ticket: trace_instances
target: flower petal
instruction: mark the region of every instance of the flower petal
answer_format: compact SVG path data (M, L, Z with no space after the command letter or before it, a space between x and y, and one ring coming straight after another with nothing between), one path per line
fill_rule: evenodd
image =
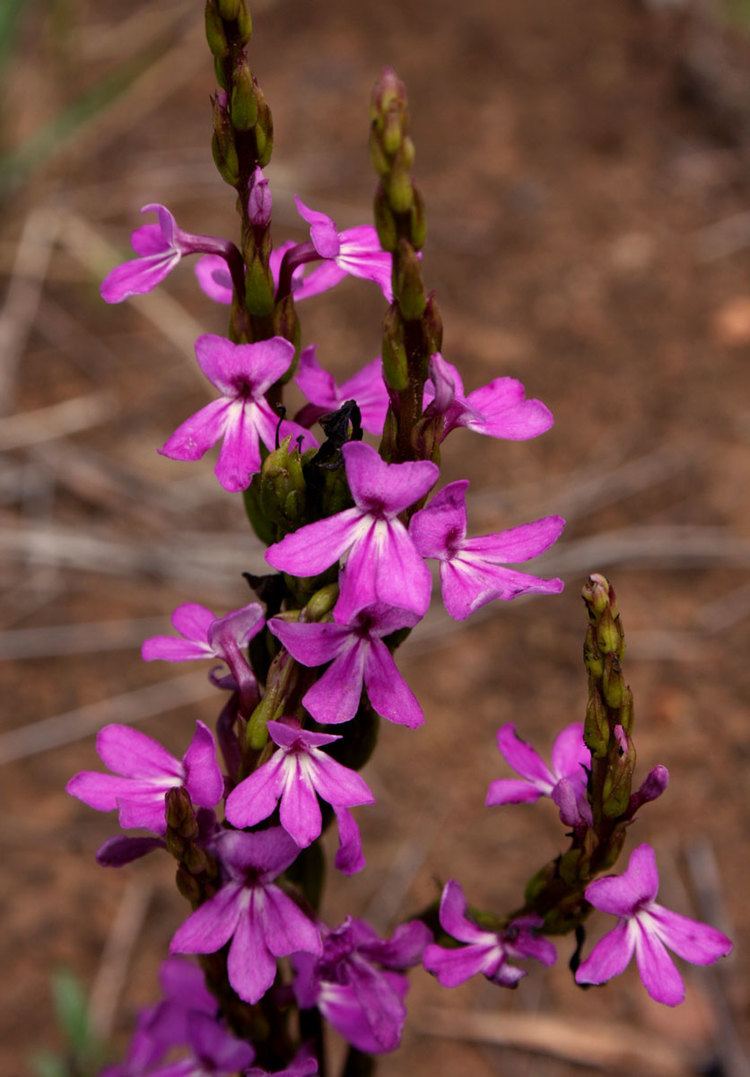
M661 940L680 957L694 964L703 965L711 964L730 953L733 947L732 941L721 932L709 925L674 912L652 902L646 910L649 919L655 923L655 930Z
M507 723L498 729L496 737L498 749L506 761L516 772L536 786L542 794L549 795L555 783L555 779L541 757L532 746L518 736L515 727L512 723Z
M499 779L491 782L489 786L485 801L485 806L500 806L508 804L515 804L535 802L543 795L536 787L526 780L508 779Z
M225 809L227 818L236 828L252 827L269 816L275 809L281 793L283 784L283 768L284 756L282 752L277 752L263 765L237 785L228 796Z
M364 670L364 679L368 697L373 708L379 715L392 721L414 729L424 723L423 711L416 697L400 673L390 651L380 639L371 639Z
M118 303L133 295L144 294L149 292L165 279L180 260L180 252L168 250L167 251L150 255L144 258L136 258L114 268L106 275L100 287L100 294L106 303Z
M576 972L575 978L577 983L601 984L622 973L631 959L635 945L636 927L626 920L621 920L614 929L602 937L596 945L587 959L582 962Z
M676 967L659 938L647 930L636 919L637 931L635 938L636 961L641 979L649 995L656 1001L669 1006L676 1006L684 1001L685 993L684 983Z
M218 255L204 255L197 260L194 267L195 272L200 288L209 298L218 303L226 305L232 304L233 292L231 275L225 259Z
M228 955L227 967L229 982L240 997L251 1005L257 1003L272 985L276 974L276 962L268 949L262 927L261 919L265 902L264 888L257 887L252 890L248 906L243 910L236 927Z
M238 492L247 488L252 480L253 475L260 471L261 461L258 432L256 424L257 408L251 401L235 401L228 410L224 427L224 439L216 462L215 473L221 485L230 492Z
M658 891L659 879L654 852L650 845L644 843L635 848L631 854L626 871L621 875L608 876L593 882L585 890L586 899L597 909L619 916L631 916L640 905L653 901Z
M268 621L269 630L282 644L295 660L307 667L314 667L329 662L342 653L350 641L351 633L349 627L331 623L303 622L292 622L276 617Z
M265 887L265 899L261 914L264 937L271 953L278 957L287 956L293 953L302 952L317 954L321 953L322 947L319 928L310 920L294 901L276 886Z
M308 846L320 835L322 827L321 810L311 780L308 767L304 766L299 754L290 752L284 761L284 779L280 807L280 822L287 832L301 848Z
M90 771L85 771L77 774L69 780L66 786L66 792L78 799L94 810L105 811L112 811L117 809L119 800L130 792L134 779L121 777Z
M333 219L324 213L310 209L299 197L295 196L294 200L298 213L310 226L310 236L317 253L323 258L330 259L336 257L339 253L340 247L339 236Z
M395 464L386 463L373 447L363 442L351 441L342 446L347 478L355 503L365 512L375 511L397 514L426 495L439 477L439 468L429 461L413 461Z
M181 763L156 740L138 730L122 724L110 724L102 728L97 735L96 742L97 753L107 767L115 773L134 778L157 778L165 776L182 778L183 770Z
M213 736L207 726L202 721L197 721L195 734L183 759L183 764L185 771L185 786L194 804L207 808L213 808L221 798L224 790L224 781L216 760L216 754Z
M470 413L458 419L459 424L481 433L494 437L515 440L523 440L535 437L543 433L553 425L554 419L548 408L539 400L525 398L525 389L521 382L508 377L495 379L487 385L468 394L466 400L470 407L481 415L481 419L474 419Z
M316 720L323 724L337 724L349 721L354 717L358 708L362 691L367 645L363 642L353 642L353 645L342 652L325 672L312 686L302 699L303 705Z
M336 869L347 875L352 875L364 869L367 864L362 850L361 837L358 825L353 815L346 808L339 806L333 806L337 822L339 838L339 843L334 862Z
M422 557L444 558L452 555L453 551L465 536L467 528L467 517L465 497L469 484L468 480L459 480L447 485L434 496L427 507L415 513L410 522L409 531L419 552Z
M450 880L445 886L442 893L439 912L439 918L441 926L446 933L458 940L465 943L486 943L491 944L495 938L493 934L481 929L466 917L467 904L462 887L454 880Z
M333 375L321 367L317 360L315 345L303 349L300 355L297 371L294 377L295 382L310 402L330 410L335 410L339 403L339 396Z
M208 404L182 423L159 450L160 454L177 460L194 461L202 458L205 454L223 435L232 403L223 397Z
M351 544L362 519L360 510L353 508L302 527L267 549L266 560L273 568L298 576L311 576L319 574L338 560Z
M583 723L571 723L558 734L554 741L551 754L552 770L557 779L566 778L583 783L587 780L583 767L589 767L591 762L590 752L583 740Z
M312 749L309 754L309 762L312 783L319 796L330 804L348 807L374 803L375 799L373 793L361 775L354 770L339 763L328 754L320 749Z
M463 543L463 550L470 552L480 554L483 559L500 564L523 562L539 555L548 549L559 537L565 526L565 519L559 516L552 515L509 529L492 534L468 539Z
M212 953L224 946L234 932L240 917L241 909L242 888L234 884L226 884L216 894L192 913L176 932L170 944L170 953Z
M488 963L488 954L485 948L475 945L471 945L448 949L435 944L430 944L425 949L423 963L426 970L436 976L441 985L448 988L456 987L475 975L484 972Z

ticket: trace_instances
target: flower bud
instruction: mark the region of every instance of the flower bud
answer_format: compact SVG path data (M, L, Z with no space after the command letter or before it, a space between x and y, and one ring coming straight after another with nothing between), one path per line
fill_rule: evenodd
M650 771L637 791L632 794L628 806L628 815L632 816L643 805L659 798L666 790L669 780L669 772L665 766L658 764Z
M276 305L273 314L273 327L275 335L281 336L288 340L298 349L300 344L300 324L292 295L287 295ZM280 380L285 383L291 379L295 372L297 364L297 359L295 355L295 359L288 370Z
M374 217L379 239L382 249L391 253L395 251L398 243L398 233L396 221L385 191L380 184L376 193L374 204Z
M177 888L181 895L187 899L193 906L197 905L201 897L201 889L200 884L181 864L176 871L176 882Z
M603 786L602 801L603 813L609 818L616 818L624 814L628 807L630 801L632 777L636 761L636 753L633 743L619 724L614 731L619 747L617 757L610 762Z
M212 151L215 164L220 175L229 185L236 186L239 181L239 161L234 141L234 137L226 108L222 100L227 95L223 94L216 94L213 100L214 112L214 132L212 142Z
M231 99L231 117L234 128L240 131L246 131L255 126L258 116L258 110L253 77L247 62L243 59L234 71Z
M425 206L423 197L417 188L413 186L413 202L410 215L410 239L413 247L417 250L421 250L424 245L426 237L426 221Z
M307 622L319 622L330 613L338 600L339 590L338 584L334 583L319 589L309 600L303 611L303 619Z
M403 164L392 169L387 184L389 203L395 213L405 213L411 210L414 199L414 193L413 184L409 170Z
M234 21L237 19L242 0L217 0L218 11L222 19L226 21Z
M184 786L168 789L165 800L165 814L168 830L184 838L194 839L198 834L198 827L190 796Z
M264 98L261 91L256 87L258 114L254 132L255 136L257 153L257 163L263 169L270 161L273 149L273 123L271 111Z
M403 111L406 107L406 89L404 84L398 77L392 68L386 66L381 73L373 89L371 104L371 112L373 119L380 119L388 112L395 109Z
M427 300L422 280L420 264L415 252L407 242L402 240L399 245L397 266L396 293L399 307L402 315L406 321L418 320L424 312Z
M383 369L383 375L387 386L397 392L404 390L408 384L408 359L405 346L403 332L403 324L398 311L395 307L391 307L385 317L384 323L382 353Z
M589 625L587 629L584 645L583 654L584 663L590 675L597 680L602 676L604 667L602 659L596 643L593 626Z
M285 533L299 527L303 519L306 487L300 453L297 447L292 448L292 436L288 435L282 442L278 449L270 453L263 462L261 472L261 506L266 517L276 523Z
M443 337L443 325L441 316L434 293L429 293L426 306L422 316L422 329L425 337L426 351L431 355L441 352Z
M626 689L620 666L619 660L613 654L608 654L605 659L602 680L602 689L605 701L609 707L616 710L620 708L624 700Z
M253 27L251 15L246 6L245 0L239 0L238 9L236 17L237 33L237 37L241 45L246 45L250 39Z
M584 725L584 741L594 757L604 758L608 751L610 736L610 731L606 711L598 692L594 690L589 694Z
M273 312L275 295L273 280L269 265L264 263L259 254L255 253L248 263L245 284L246 305L250 313L256 316L265 316Z
M248 198L248 214L254 227L260 229L266 229L270 223L272 211L272 197L269 184L261 168L257 166L252 178Z
M599 617L610 604L614 615L615 611L614 607L614 592L606 578L600 574L592 574L582 589L582 596L587 604L591 607L594 614Z
M225 59L229 53L229 47L226 36L221 14L218 8L216 0L207 0L205 10L205 27L206 37L210 51L218 59Z
M596 638L599 649L603 654L619 654L622 640L620 630L609 608L604 608L596 629Z

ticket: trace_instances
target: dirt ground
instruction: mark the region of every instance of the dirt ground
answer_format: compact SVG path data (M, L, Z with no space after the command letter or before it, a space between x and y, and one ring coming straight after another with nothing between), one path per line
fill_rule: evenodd
M525 880L560 848L560 827L550 805L484 810L486 783L508 773L494 748L494 730L507 720L545 751L558 726L584 716L581 583L589 571L606 571L617 586L629 647L626 671L635 694L640 774L657 761L669 765L673 782L664 798L643 812L632 835L657 847L665 904L716 923L736 939L735 955L716 970L686 970L687 1003L674 1012L650 1003L632 968L614 985L584 994L571 983L564 939L558 968L534 972L515 994L475 981L448 994L425 974L415 974L402 1050L382 1061L383 1077L436 1073L549 1077L586 1072L740 1075L749 1023L748 721L750 593L750 43L743 33L679 5L643 6L623 0L429 0L384 0L380 4L266 0L257 7L252 60L275 116L276 144L272 168L276 240L302 237L291 199L294 192L349 226L369 219L373 183L366 150L369 87L382 64L393 64L410 87L419 180L430 212L425 277L438 292L446 327L445 351L471 389L500 374L517 377L556 414L552 432L530 443L499 443L458 431L445 446L445 478L470 477L472 529L505 527L552 512L569 517L567 533L545 568L567 579L563 596L494 607L462 626L435 615L404 649L400 664L427 711L424 729L385 728L367 775L379 803L360 813L369 870L331 883L325 910L332 920L354 911L386 927L433 897L437 879L460 878L475 905L501 910L515 904ZM24 1075L33 1049L60 1045L48 994L50 970L68 966L92 992L96 1022L123 1047L137 1007L155 998L157 966L186 908L173 888L171 863L155 857L120 872L99 870L92 855L116 824L66 797L63 785L76 770L96 766L92 732L107 720L131 720L177 749L196 716L211 721L218 703L200 676L140 663L138 646L180 601L200 601L222 611L249 600L240 573L261 563L238 498L222 493L205 465L181 465L156 456L155 447L207 397L190 355L199 331L222 331L224 313L204 298L185 266L156 294L114 309L99 302L96 282L124 251L141 204L165 201L188 230L234 235L233 201L210 161L208 95L213 83L201 32L201 3L70 2L27 13L6 72L3 138L16 148L75 101L66 130L1 167L0 270L8 286L0 339L0 657L2 798L0 1074ZM301 308L304 337L335 372L351 370L378 353L382 306L373 289L351 282ZM124 66L138 68L126 88L113 86ZM68 400L67 410L33 414Z

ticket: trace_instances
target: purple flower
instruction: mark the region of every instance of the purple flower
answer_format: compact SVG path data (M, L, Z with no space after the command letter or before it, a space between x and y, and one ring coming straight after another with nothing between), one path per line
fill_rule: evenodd
M455 987L479 973L501 986L515 987L526 972L508 963L511 958L531 957L548 966L554 964L557 955L554 945L534 933L533 929L544 923L540 917L529 916L515 920L503 932L495 932L480 928L466 917L467 904L461 886L455 881L449 881L443 891L439 913L440 923L445 933L467 945L457 948L444 948L436 944L427 945L423 961L424 967L435 976L444 987Z
M303 1046L289 1065L282 1070L276 1071L269 1071L256 1067L251 1067L246 1073L245 1077L312 1077L319 1072L317 1059L313 1055L309 1047Z
M154 850L166 848L166 843L161 838L119 835L105 841L96 852L96 861L100 866L109 867L121 867L141 858Z
M379 356L367 364L351 378L338 386L332 376L317 363L315 346L309 346L302 351L297 372L294 380L310 402L295 415L295 420L305 426L310 426L323 415L336 410L347 400L355 400L360 410L363 428L371 434L381 435L389 402L388 393L382 375L382 361Z
M521 382L507 377L495 379L485 386L465 395L462 381L458 370L438 353L430 359L430 382L426 388L425 403L430 402L426 410L427 415L442 415L444 419L443 439L455 428L461 426L492 437L513 440L527 440L545 432L555 423L552 414L542 402L534 399L526 400L524 387Z
M236 1077L238 1070L244 1073L246 1068L254 1059L255 1052L249 1044L236 1038L219 1024L218 1020L201 1013L190 1013L187 1031L187 1043L191 1050L191 1057L167 1064L150 1071L149 1077Z
M105 811L119 810L120 825L124 828L145 828L160 834L166 832L165 811L165 795L169 789L184 786L194 804L210 809L217 804L223 793L223 778L216 762L213 738L208 728L197 720L195 734L182 760L178 760L154 739L126 725L110 724L100 729L96 739L97 754L113 774L85 771L74 776L67 784L66 791L96 810Z
M398 927L390 940L381 939L371 927L361 920L348 918L336 931L324 931L322 957L316 958L296 954L293 960L296 975L294 989L300 1008L318 1007L329 1022L348 1042L363 1052L377 1054L394 1050L399 1044L406 1015L403 999L408 989L408 980L400 971L418 963L431 936L429 929L419 921L406 922Z
M179 957L170 957L161 964L159 977L164 997L159 1003L141 1010L138 1016L136 1029L124 1062L106 1069L101 1077L140 1077L144 1074L153 1072L151 1067L157 1064L169 1048L188 1044L190 1026L195 1017L213 1019L218 1009L217 1001L206 988L202 972L194 963Z
M576 972L576 982L600 984L622 973L635 953L639 974L648 994L656 1001L672 1007L684 1001L685 990L681 976L667 952L668 948L685 960L697 965L708 965L731 952L732 941L713 927L673 912L656 903L659 881L654 851L650 845L642 844L632 851L625 874L597 879L586 888L585 897L595 908L619 917L618 925L600 940Z
M275 448L277 430L282 438L289 434L302 438L307 447L316 443L308 431L294 423L281 422L265 399L266 392L288 370L294 355L294 345L279 336L250 344L236 344L218 335L206 334L196 340L196 356L203 373L222 393L221 397L201 409L179 427L159 451L164 455L178 460L189 461L200 459L218 440L223 439L215 470L221 485L231 493L245 489L261 465L260 441L269 449Z
M411 520L409 531L414 543L422 557L438 559L444 604L450 616L457 620L464 620L477 609L495 599L509 600L526 593L559 593L565 587L561 579L543 579L506 567L508 563L523 562L542 553L556 541L565 526L564 518L551 516L501 532L467 539L467 517L465 494L469 484L467 480L458 480L444 487L431 501L427 507L417 512Z
M319 930L292 900L272 881L296 859L299 848L282 827L274 827L255 833L227 832L214 847L226 875L224 884L213 897L197 908L174 935L170 948L172 953L213 953L231 941L228 957L228 976L230 984L242 999L254 1005L272 984L276 974L276 958L299 952L320 954L321 942Z
M334 806L339 836L339 844L335 858L335 867L345 875L352 875L364 869L366 864L362 849L359 827L351 812L347 808L340 806Z
M214 680L219 686L239 692L245 709L252 708L257 701L258 693L257 683L245 655L247 645L264 627L263 608L257 603L252 603L218 618L211 610L199 604L189 603L178 606L172 613L171 622L181 638L170 636L153 636L144 641L141 652L144 661L162 660L176 662L212 658L225 662L230 671L229 677Z
M499 779L490 783L485 804L489 806L533 802L544 796L550 797L560 809L562 819L568 826L591 821L590 808L585 796L587 777L585 768L590 767L590 753L583 740L583 726L579 723L573 723L565 727L556 737L552 748L550 769L536 751L526 742L519 738L512 723L501 726L497 733L497 747L507 762L523 779Z
M321 212L311 210L296 196L295 201L298 212L310 226L310 239L319 257L325 260L325 264L309 272L305 282L307 295L317 294L333 287L348 274L376 282L388 302L392 301L391 275L392 271L392 259L390 254L382 250L375 228L368 225L356 227L339 232L332 218Z
M341 592L337 608L339 616L345 624L362 608L379 603L404 608L422 616L430 603L431 576L398 514L425 495L440 475L437 466L427 461L386 464L375 449L361 442L349 442L343 446L346 473L355 506L322 520L304 526L267 550L266 559L276 569L299 576L313 576L322 572L341 557L346 555L346 563L340 579Z
M206 255L195 262L195 271L200 287L209 298L216 302L227 305L231 304L233 297L232 277L224 257L213 255ZM281 264L286 252L298 246L294 241L288 241L271 251L269 263L274 286L278 287ZM307 298L309 294L304 284L305 265L298 265L292 275L292 291L295 301Z
M271 221L272 207L272 195L269 184L260 166L256 166L250 184L248 195L248 215L254 228L263 229L267 228Z
M268 761L237 786L226 800L226 816L238 828L251 827L271 815L280 799L280 818L282 826L300 847L306 847L321 834L322 820L318 797L333 805L346 807L374 803L374 798L366 782L353 770L342 765L320 748L339 740L339 736L310 732L293 725L269 720L267 729L273 741L279 748Z
M294 658L304 666L313 667L329 662L330 666L303 697L302 703L317 722L333 724L350 721L356 715L364 683L371 704L378 713L389 720L415 728L423 723L424 717L418 701L398 670L391 653L381 640L402 627L413 627L419 620L418 615L399 608L378 604L361 610L352 619L344 620L336 607L333 623L292 622L273 617L267 626Z
M192 235L179 229L173 216L165 206L158 204L150 204L143 207L142 212L156 212L159 223L143 225L132 233L131 243L134 250L139 257L116 267L105 277L100 290L103 299L109 303L118 303L132 295L149 292L166 277L185 255L203 252L208 252L225 267L231 293L231 280L226 261L233 244L208 236Z

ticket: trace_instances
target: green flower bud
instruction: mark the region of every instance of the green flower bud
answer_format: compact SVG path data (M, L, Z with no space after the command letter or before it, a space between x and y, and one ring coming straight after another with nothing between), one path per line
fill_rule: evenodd
M416 187L413 187L413 202L410 214L410 239L413 247L417 250L421 250L424 245L426 237L426 218L424 200L421 194Z
M602 681L602 689L605 701L609 707L615 710L620 708L625 697L626 688L619 661L615 656L610 654L605 657Z
M413 184L409 170L402 166L398 166L391 171L387 184L388 196L391 207L395 213L405 213L410 211L414 200Z
M264 98L261 91L256 87L258 113L255 128L255 134L258 163L262 169L268 164L271 158L273 149L273 123L271 111Z
M383 371L385 383L395 391L402 391L408 386L408 359L404 341L403 324L397 308L392 306L387 313L384 322L384 328L382 348Z
M602 797L602 803L604 815L609 818L616 818L624 813L627 809L630 798L632 786L632 778L636 761L636 751L629 737L626 751L610 764L604 783Z
M174 832L181 837L190 839L196 837L198 833L198 829L191 799L184 785L168 790L165 800L165 815L168 829Z
M403 115L396 111L391 111L385 116L381 134L381 140L384 153L389 157L394 157L401 147L404 135L403 124Z
M594 689L590 694L587 705L584 727L584 741L594 757L604 758L608 751L610 739L610 730L606 710L598 692Z
M619 626L613 617L610 608L605 608L596 627L596 638L598 647L602 654L619 654L622 640Z
M371 162L375 171L381 176L386 176L390 169L390 162L384 152L377 128L373 126L371 130L369 141L369 146Z
M199 902L201 897L201 888L199 883L181 864L176 871L176 886L181 895L189 901L195 907Z
M420 264L415 252L407 242L402 240L399 245L397 267L398 265L395 291L401 314L406 321L411 321L419 319L425 310L427 300L423 284Z
M208 45L211 52L217 59L225 59L229 53L229 48L221 15L215 0L207 0L205 11L205 29Z
M247 308L251 314L262 317L271 314L274 308L274 284L269 265L263 262L259 254L256 254L248 264L245 283L245 295Z
M255 126L258 118L258 110L253 77L247 62L243 60L236 69L234 74L230 108L232 123L235 129L241 131L246 131Z
M396 250L398 242L398 235L397 224L384 188L379 184L374 203L374 212L375 222L381 246L384 250L392 253Z
M304 621L309 622L315 622L322 621L332 610L338 600L339 592L339 585L335 583L319 589L310 599L304 609Z
M251 14L246 7L245 0L240 0L238 7L238 12L236 17L237 29L237 36L242 46L246 45L251 38L253 26Z
M218 11L222 19L226 21L234 21L237 19L242 0L217 0Z
M292 295L288 295L277 304L273 312L273 325L274 333L291 342L298 350L300 345L300 324ZM291 379L296 369L297 363L297 355L281 380L284 384Z
M306 487L300 453L297 447L292 448L292 436L288 435L277 449L271 452L262 463L260 487L261 493L260 500L265 517L273 521L285 533L296 529L303 522Z
M433 292L428 297L427 303L422 316L422 329L425 337L426 351L431 355L442 351L443 325L441 315Z
M256 535L264 545L270 545L277 541L276 531L271 521L266 517L261 504L261 479L260 474L256 472L249 487L243 491L243 500L247 517Z

